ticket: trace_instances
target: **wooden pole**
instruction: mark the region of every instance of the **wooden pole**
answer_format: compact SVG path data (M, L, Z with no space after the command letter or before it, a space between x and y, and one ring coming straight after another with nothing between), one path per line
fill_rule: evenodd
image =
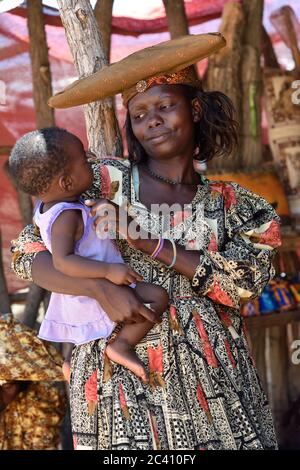
M36 321L40 305L47 291L38 286L34 284L31 284L26 300L26 304L24 312L22 316L22 323L26 324L29 328L36 329Z
M94 8L94 13L102 38L104 51L108 64L110 61L110 55L111 37L112 17L112 13L114 0L97 0L96 4Z
M241 4L235 3L227 3L224 7L222 17L220 31L226 38L228 46L210 57L205 82L205 89L213 91L216 90L221 91L232 99L236 112L236 119L239 124L239 128L242 128L243 115L242 114L242 104L241 83L240 70L242 54L242 37L245 24L244 13ZM217 158L208 163L208 168L210 172L215 171L215 172L234 171L238 170L241 165L240 148L241 142L237 150L229 157L225 159L221 158Z
M97 71L107 64L107 60L104 50L103 43L95 17L90 3L83 0L58 0L58 5L61 17L66 33L67 40L74 59L75 66L80 78L87 76ZM112 98L96 102L84 106L86 125L90 149L99 156L122 156L123 152L120 132L114 110Z
M51 74L48 53L48 49L45 30L42 1L40 0L27 0L28 27L30 42L29 41L32 72L33 88L33 96L35 108L37 128L50 127L55 125L54 110L48 106L47 102L52 94L52 89ZM46 291L38 286L31 284L27 298L27 301L23 317L23 322L30 327L34 329L40 304L44 296ZM26 224L31 222L32 218L32 206L29 210L31 203L31 198L28 194L20 193L19 198L20 206L23 220Z
M9 168L8 161L6 161L4 165L4 170L11 182L15 189L17 193L18 201L20 212L24 228L27 225L32 223L32 201L31 196L25 193L18 188L14 179L9 170Z
M286 5L273 11L270 17L270 21L279 33L285 43L291 50L292 55L295 63L295 72L300 71L300 51L298 45L298 40L296 28L298 21L297 17L293 9L290 6Z
M241 157L242 169L259 168L262 163L261 121L262 71L260 62L261 56L262 30L263 0L243 0L242 5L246 22L244 30L241 70L242 94L243 98L242 105L242 111L243 121L242 126Z
M9 155L12 149L12 146L0 146L0 154L1 156L5 156Z
M184 3L184 0L162 0L165 8L167 19L169 32L172 39L180 36L189 34L188 22L187 20Z
M2 241L1 230L0 232L0 315L6 314L11 312L9 296L8 294L6 281L4 273L3 261L2 256Z
M27 0L28 27L30 42L29 44L32 70L33 90L33 96L36 114L36 123L38 128L41 128L55 125L54 120L54 110L47 105L48 98L52 95L51 74L48 55L48 49L46 39L42 6L42 0Z
M275 68L280 69L280 66L277 59L272 43L271 39L269 35L264 26L262 28L262 52L264 59L264 66L267 68Z

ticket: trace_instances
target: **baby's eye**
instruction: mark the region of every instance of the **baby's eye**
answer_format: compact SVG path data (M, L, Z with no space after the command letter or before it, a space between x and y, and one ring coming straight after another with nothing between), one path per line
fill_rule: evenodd
M162 104L160 107L160 109L167 109L171 107L173 105L169 103L165 103L167 104Z

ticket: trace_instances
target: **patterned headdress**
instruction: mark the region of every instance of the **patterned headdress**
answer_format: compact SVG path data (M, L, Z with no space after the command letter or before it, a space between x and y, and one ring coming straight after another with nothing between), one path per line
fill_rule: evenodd
M136 93L142 92L151 86L162 83L177 84L183 83L200 86L192 67L192 65L216 52L226 45L225 38L219 33L210 33L197 35L187 35L140 50L117 62L104 67L96 73L76 81L64 90L49 99L48 104L55 108L66 108L104 99L119 93L123 93L123 99L125 106Z

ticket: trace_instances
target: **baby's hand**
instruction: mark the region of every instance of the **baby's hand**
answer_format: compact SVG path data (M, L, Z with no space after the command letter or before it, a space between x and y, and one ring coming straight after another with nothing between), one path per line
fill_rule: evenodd
M120 285L129 285L138 281L142 281L144 278L137 273L131 268L128 265L120 263L114 263L116 264L111 264L107 267L107 271L106 278L115 284Z

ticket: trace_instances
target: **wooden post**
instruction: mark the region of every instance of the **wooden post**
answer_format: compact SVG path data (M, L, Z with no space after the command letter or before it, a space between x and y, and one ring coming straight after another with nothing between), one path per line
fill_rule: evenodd
M243 169L258 168L262 163L261 121L262 72L260 62L261 56L263 0L243 0L242 5L246 22L244 30L241 70L242 92L243 101L242 102L242 114L243 118L242 129L241 154L241 161Z
M52 94L52 90L51 75L43 14L42 0L27 0L27 7L29 39L33 86L33 95L36 117L36 124L38 128L55 126L54 114L54 110L48 106L47 102ZM38 286L32 284L29 291L26 305L23 317L23 322L30 327L34 329L40 303L44 296L46 291ZM24 223L30 223L32 218L31 197L25 193L21 193L19 197L20 207ZM25 209L25 214L22 213Z
M22 318L22 323L26 324L29 328L36 329L36 321L40 305L45 295L46 291L40 287L31 283L29 291L27 296L25 309Z
M264 59L264 66L267 68L272 68L276 69L276 68L280 69L280 66L277 59L272 43L271 39L269 35L264 26L262 28L262 52Z
M3 145L5 146L0 146L0 156L5 156L5 157L10 154L11 150L12 150L12 146L7 146Z
M28 23L30 53L32 70L33 89L33 93L36 115L36 123L38 128L54 126L54 110L47 105L48 98L52 95L51 74L48 55L48 51L44 23L42 1L40 0L27 0Z
M266 328L251 328L250 332L249 332L251 340L251 349L255 362L260 379L264 390L267 395L268 393L267 373L266 366Z
M76 68L80 78L87 76L97 71L107 64L107 60L104 51L103 43L95 17L90 3L83 0L58 0L58 5L61 17L66 33L67 40L71 50ZM113 102L112 98L96 102L84 106L88 137L90 149L99 156L121 156L123 152L120 132L114 111Z
M187 20L184 3L184 0L162 0L165 8L167 19L169 32L170 32L171 39L176 38L180 36L189 34L188 22Z
M104 51L108 64L110 61L110 55L111 37L112 15L113 6L114 0L97 0L96 4L94 8L94 14L99 27L100 32L102 37Z
M242 46L241 46L245 20L241 4L235 3L228 3L224 6L220 31L226 37L227 43L226 47L210 57L205 83L205 89L213 91L214 90L221 91L230 97L233 102L236 112L236 119L242 129L242 98L241 91L240 70L242 51ZM223 159L224 158L214 159L208 163L209 172L213 171L217 172L238 170L241 165L240 150L240 146L229 158Z
M10 306L10 302L8 293L7 288L3 265L2 254L2 241L1 230L0 233L0 316L4 314L12 312L11 311Z
M7 160L4 165L4 170L11 182L15 189L17 193L20 212L21 218L22 218L23 226L25 226L31 223L32 223L32 201L31 196L25 193L18 188L14 179L10 173L8 164Z
M286 412L288 405L287 380L288 378L288 353L287 344L286 325L274 326L269 329L270 335L270 358L269 365L270 363L272 381L271 386L271 398L272 408L276 429L281 441L284 435L284 429L282 429L282 415Z
M297 17L293 9L290 6L286 5L276 10L273 11L270 17L270 21L279 33L285 43L291 50L292 55L295 63L295 71L298 72L300 71L300 51L298 45L298 40L296 28L298 21Z

